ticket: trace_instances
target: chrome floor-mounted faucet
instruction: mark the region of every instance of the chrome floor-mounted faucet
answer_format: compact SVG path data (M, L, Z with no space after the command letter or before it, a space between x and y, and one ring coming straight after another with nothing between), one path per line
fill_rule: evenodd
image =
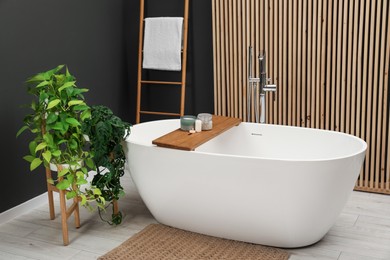
M271 91L275 92L277 87L276 85L272 84L265 84L271 80L266 77L266 56L264 51L260 53L259 58L258 56L259 61L259 65L260 77L256 78L252 76L252 60L253 50L250 45L249 50L248 58L249 56L248 65L248 76L247 99L247 121L249 122L251 118L251 111L252 95L253 97L253 104L255 108L255 117L256 123L265 123L265 108L266 110L265 101L265 93ZM260 107L258 103L260 99Z

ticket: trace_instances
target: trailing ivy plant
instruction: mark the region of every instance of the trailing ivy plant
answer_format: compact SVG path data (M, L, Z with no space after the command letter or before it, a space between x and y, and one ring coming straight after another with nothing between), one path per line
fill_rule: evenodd
M81 128L83 122L91 117L91 109L85 102L83 94L89 90L77 87L75 78L63 64L53 69L36 75L27 80L28 88L27 92L35 97L30 106L33 111L24 118L24 126L18 131L17 136L28 129L35 136L29 143L30 153L23 158L30 163L30 170L32 171L38 168L42 164L46 167L50 167L50 163L59 166L67 163L68 167L56 167L60 170L54 179L49 179L48 182L54 185L61 190L68 190L66 195L67 199L78 197L83 205L90 209L95 208L89 203L95 200L97 206L104 208L105 202L105 198L98 187L88 184L87 178L89 170L94 168L92 155L86 148L86 141L83 135ZM80 185L85 185L87 188L80 189Z
M121 120L119 117L115 116L111 110L104 106L91 106L91 117L86 118L83 123L82 128L83 133L89 137L91 146L90 149L97 173L93 179L92 184L99 188L105 200L112 203L124 195L124 191L119 179L124 175L125 155L123 150L122 143L126 137L130 134L130 124ZM120 210L116 215L113 207L112 221L106 221L111 224L120 224L122 220L122 215ZM100 208L98 213L101 213Z

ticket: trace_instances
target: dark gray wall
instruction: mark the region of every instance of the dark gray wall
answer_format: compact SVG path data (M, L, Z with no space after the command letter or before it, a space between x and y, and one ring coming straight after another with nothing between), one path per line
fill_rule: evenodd
M117 114L127 121L134 123L136 93L139 14L139 0L0 0L0 86L1 90L0 101L1 138L2 146L0 157L2 162L1 178L2 182L0 213L45 192L44 169L30 172L28 163L21 158L29 151L27 147L29 135L25 134L16 139L15 134L22 124L22 119L29 110L20 106L31 102L31 98L26 92L24 81L33 74L50 69L60 64L67 64L72 74L76 76L80 87L89 88L90 92L85 95L89 105L100 104L108 106ZM213 112L212 42L211 27L211 1L206 0L191 1L190 9L189 59L188 64L188 85L186 103L186 113ZM146 0L147 11L149 16L170 15L182 16L182 0ZM175 95L168 90L157 95L146 93L145 105L154 105L164 109L174 109ZM168 79L175 76L167 74L155 75L151 74L146 76L157 76L161 79Z

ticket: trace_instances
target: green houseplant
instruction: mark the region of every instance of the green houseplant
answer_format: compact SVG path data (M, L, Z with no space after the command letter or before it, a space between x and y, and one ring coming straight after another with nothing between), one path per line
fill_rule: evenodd
M102 197L108 202L109 200L113 206L112 221L107 223L114 224L120 224L122 220L122 215L120 211L114 210L116 201L122 196L124 195L123 187L121 186L120 179L124 174L124 167L126 158L123 150L122 143L126 137L130 134L130 124L121 120L119 117L115 116L111 110L104 106L91 106L91 117L86 118L82 125L82 132L89 137L90 149L97 174L93 177L92 184L101 190ZM99 208L99 213L101 217L101 210Z
M93 210L93 206L89 203L95 201L97 206L104 208L105 200L98 188L92 185L82 189L81 186L88 183L87 179L89 170L94 168L92 155L86 147L86 141L82 132L81 127L83 122L91 117L91 109L85 102L83 94L89 90L77 87L75 78L63 64L51 70L40 73L27 80L28 92L35 97L30 106L33 111L24 118L24 126L18 131L17 136L28 129L34 136L29 145L30 154L24 157L30 164L30 170L33 171L43 164L47 169L51 165L56 165L58 170L57 176L53 179L48 179L48 182L54 185L60 190L67 190L66 199L77 198L80 200L81 204Z

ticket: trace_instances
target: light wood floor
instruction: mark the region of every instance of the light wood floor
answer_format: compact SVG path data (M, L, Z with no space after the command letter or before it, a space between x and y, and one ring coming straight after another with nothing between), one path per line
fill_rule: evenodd
M70 225L70 246L62 246L61 226L59 217L52 221L49 220L48 206L46 205L33 209L27 214L18 217L7 223L0 225L0 259L47 259L51 260L60 259L84 260L97 258L120 244L149 224L156 222L141 200L128 174L123 180L126 193L126 197L120 200L120 207L125 216L123 222L120 226L110 226L100 220L97 213L90 213L82 207L81 212L81 228L76 229ZM354 192L338 220L326 236L318 243L309 247L291 250L291 260L302 259L337 259L341 260L384 259L390 259L390 196L358 192ZM73 224L71 219L68 223Z

